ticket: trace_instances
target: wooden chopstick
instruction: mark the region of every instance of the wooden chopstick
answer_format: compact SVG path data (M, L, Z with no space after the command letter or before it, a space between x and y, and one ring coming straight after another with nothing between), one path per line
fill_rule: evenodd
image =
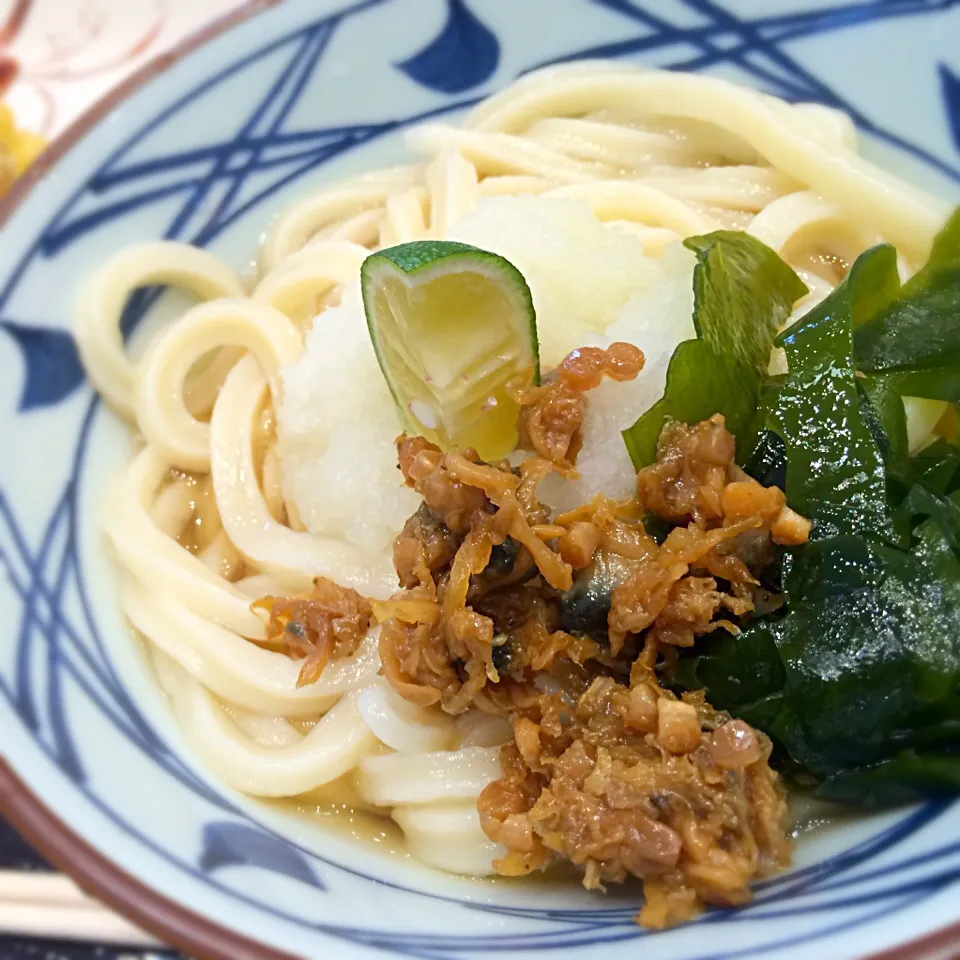
M6 905L11 902L18 902L98 906L97 901L87 896L74 882L64 875L38 872L0 871L0 904Z
M157 940L88 896L64 875L0 870L0 933L55 939L98 942L122 945L155 947L161 945Z

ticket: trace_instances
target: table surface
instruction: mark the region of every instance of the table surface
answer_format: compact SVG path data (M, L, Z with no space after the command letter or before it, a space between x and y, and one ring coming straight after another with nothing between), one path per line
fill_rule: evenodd
M0 0L0 60L15 66L16 76L8 90L1 92L21 127L41 133L49 141L61 133L69 124L142 65L171 48L189 34L241 4L242 0L29 0ZM169 952L147 952L97 945L80 945L0 935L0 960L176 960L177 955ZM0 870L48 870L52 869L22 841L8 825L0 820Z
M143 952L122 948L108 947L92 944L83 945L9 936L0 936L0 960L178 960L177 955L171 952ZM10 826L0 819L0 870L48 871L52 870L38 854L31 849Z

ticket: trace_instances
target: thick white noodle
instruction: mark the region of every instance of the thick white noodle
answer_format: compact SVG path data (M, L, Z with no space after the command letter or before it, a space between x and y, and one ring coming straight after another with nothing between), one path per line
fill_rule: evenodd
M388 197L407 187L414 186L422 174L416 167L400 167L359 178L350 182L319 190L312 196L301 198L272 224L260 248L258 259L262 273L266 274L282 261L302 248L324 228L335 223L339 224L360 211L383 206Z
M169 589L184 606L215 623L220 624L242 637L263 638L264 624L249 608L249 599L157 527L149 512L150 501L170 467L147 446L110 485L102 513L103 527L123 568L147 586Z
M718 224L699 209L656 188L644 184L625 181L601 181L594 183L563 187L550 191L547 196L583 200L590 205L594 213L601 221L614 220L626 220L668 229L680 238L717 229Z
M410 852L424 863L451 872L475 876L494 874L492 861L506 853L505 848L488 839L481 829L475 802L458 802L395 807L392 815L403 830Z
M436 708L432 709L424 708L405 701L386 683L382 681L371 685L362 691L358 699L358 708L365 722L384 745L400 753L408 754L439 751L451 748L458 736L453 719Z
M307 734L292 742L266 745L248 735L221 707L207 689L170 660L164 661L158 654L155 664L185 733L196 751L219 777L236 789L266 797L282 797L303 793L335 780L353 768L376 744L376 739L361 718L356 706L357 692L349 693L342 697Z
M224 709L233 721L251 740L264 746L276 746L283 747L299 742L302 736L286 717L269 717L247 711L233 705L222 705Z
M280 368L299 359L303 346L299 332L287 316L267 304L242 299L221 299L198 306L187 312L156 341L141 367L137 387L137 423L147 442L172 465L184 470L207 472L210 468L210 426L195 419L184 403L183 386L194 363L209 352L227 346L241 346L268 380L275 398L279 397L278 375ZM252 362L246 356L241 362Z
M451 751L443 751L409 755L395 753L370 757L361 763L357 778L358 790L368 802L381 806L435 802L464 799L475 799L487 784L499 776L499 748L478 746Z
M457 730L459 747L477 746L486 747L500 746L510 741L513 735L510 723L499 717L495 717L478 710L473 709L457 717L455 722Z
M380 246L386 247L423 239L428 231L425 216L428 210L428 192L423 188L411 188L388 198L385 207L385 218L381 227Z
M304 590L315 576L326 576L370 596L387 597L397 585L388 556L366 556L343 539L308 534L284 491L283 464L272 425L281 392L280 368L298 360L310 321L357 282L360 266L372 248L443 236L487 197L535 194L581 200L609 229L635 234L654 257L671 241L722 227L743 227L782 254L803 276L811 292L795 305L795 316L827 295L836 281L836 269L878 240L897 245L903 277L922 262L946 208L859 157L850 119L818 105L790 105L712 77L643 70L625 64L590 62L539 70L476 107L461 128L429 123L407 138L425 160L321 188L297 201L272 223L258 252L259 280L248 297L236 273L209 252L167 241L128 248L97 270L83 289L75 322L78 346L94 385L119 413L136 424L147 443L109 488L102 523L120 568L123 612L149 644L159 680L196 752L226 782L253 795L320 797L344 789L368 807L393 812L415 857L443 869L480 875L502 851L483 836L476 811L476 796L499 773L498 748L513 736L508 722L473 710L456 719L403 701L379 676L376 627L353 657L329 664L315 683L297 687L301 663L262 645L265 621L249 609L252 599ZM187 289L201 300L149 343L139 364L127 358L119 327L124 304L135 288L157 282ZM911 448L927 443L943 406L910 399L907 408Z
M356 243L343 240L324 240L313 242L285 259L266 275L254 290L253 299L268 305L297 320L311 318L316 315L315 303L331 289L344 286L357 277L361 265L369 251Z
M428 193L430 214L430 235L435 238L446 238L454 223L474 208L478 198L478 169L456 150L450 150L443 153L427 166L424 173Z
M869 225L913 260L923 260L947 208L892 176L824 134L824 126L810 123L810 113L798 111L790 105L723 80L703 75L633 69L619 64L585 71L582 66L554 68L531 75L481 104L466 122L471 141L479 134L519 137L533 122L547 116L577 116L607 108L635 121L666 116L697 120L717 126L745 141L773 167L842 208L850 219Z
M131 293L139 287L156 284L165 284L189 290L203 300L244 295L243 287L235 273L208 251L173 242L159 242L129 247L91 275L79 299L74 329L79 351L91 380L100 394L128 419L133 419L137 372L124 350L120 326L124 306Z
M219 625L203 619L182 606L169 594L150 589L138 582L127 584L123 594L123 611L136 628L220 698L249 710L300 717L314 715L328 709L341 693L362 689L375 680L379 666L374 634L362 645L355 656L332 665L315 684L296 687L298 667L295 662L249 643Z

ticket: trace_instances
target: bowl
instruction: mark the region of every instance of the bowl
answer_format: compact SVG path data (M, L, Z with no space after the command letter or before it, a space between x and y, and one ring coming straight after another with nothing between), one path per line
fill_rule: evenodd
M172 237L210 248L238 269L249 263L259 237L276 210L312 185L401 160L404 130L427 117L451 117L534 66L579 58L622 57L652 66L701 71L753 85L787 99L819 101L849 112L875 158L950 199L960 194L960 9L932 0L827 3L688 0L290 0L281 5L250 4L144 69L59 139L3 203L4 240L0 254L0 414L6 447L0 465L0 809L44 854L98 897L189 954L214 958L543 956L679 958L928 958L954 956L960 947L960 804L942 800L892 812L851 817L802 838L792 871L759 884L754 901L735 911L712 910L685 926L654 933L635 926L636 891L591 895L573 883L482 881L455 878L417 864L359 819L329 823L249 799L219 784L192 755L119 611L116 582L98 525L106 483L130 453L125 429L93 394L69 330L80 283L93 268L130 242ZM130 328L165 305L149 292L133 297L125 313Z

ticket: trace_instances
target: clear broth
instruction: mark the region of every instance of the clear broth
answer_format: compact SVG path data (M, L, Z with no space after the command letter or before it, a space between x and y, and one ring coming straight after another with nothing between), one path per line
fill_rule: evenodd
M328 786L298 797L261 801L266 807L300 823L328 831L339 838L365 845L388 857L414 861L401 830L385 811L369 807L357 796L348 774ZM796 842L813 835L841 828L852 821L862 818L863 814L855 809L791 793L789 797L790 824L787 835ZM508 888L518 884L528 892L533 884L548 889L564 886L579 885L583 876L571 863L558 863L542 874L516 878L491 876L482 878L451 876L453 882L479 883ZM642 882L632 878L615 890L619 898L642 900Z

